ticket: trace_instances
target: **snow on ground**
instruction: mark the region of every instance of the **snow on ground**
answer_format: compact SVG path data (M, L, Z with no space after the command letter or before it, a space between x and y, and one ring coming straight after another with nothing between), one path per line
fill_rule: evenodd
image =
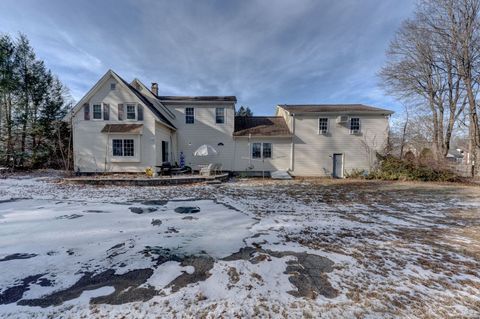
M158 187L101 187L64 184L55 176L37 175L0 179L0 290L0 317L43 318L47 316L70 318L95 317L253 317L380 317L477 318L480 314L480 189L468 186L354 181L302 180L284 181L242 180L223 184ZM174 211L181 206L199 207L200 213L181 214Z

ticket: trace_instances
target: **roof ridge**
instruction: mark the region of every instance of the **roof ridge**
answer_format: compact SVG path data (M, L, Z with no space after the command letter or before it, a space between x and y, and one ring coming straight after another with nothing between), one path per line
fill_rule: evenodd
M266 118L283 118L283 116L278 116L272 115L274 116L262 115L257 115L259 116L255 115L249 116L235 115L235 117L237 117L244 118L242 117L249 118L256 118L254 117L259 118L261 117Z

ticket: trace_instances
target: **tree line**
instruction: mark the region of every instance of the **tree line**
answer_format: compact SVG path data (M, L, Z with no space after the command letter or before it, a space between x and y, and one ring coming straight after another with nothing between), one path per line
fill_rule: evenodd
M26 36L21 34L14 38L6 34L0 35L0 166L11 168L27 169L32 168L58 168L69 169L71 165L71 137L68 124L61 121L72 103L68 90L52 72L46 67L44 62L37 58L35 53Z
M400 156L404 156L404 147L416 140L423 140L430 143L435 159L442 162L450 151L453 138L462 134L463 129L471 162L478 166L477 160L480 144L479 118L480 60L480 0L419 0L414 16L403 23L391 43L387 52L387 62L380 72L381 80L387 91L399 98L405 105L404 123L397 128L400 136ZM472 175L475 168L472 164Z

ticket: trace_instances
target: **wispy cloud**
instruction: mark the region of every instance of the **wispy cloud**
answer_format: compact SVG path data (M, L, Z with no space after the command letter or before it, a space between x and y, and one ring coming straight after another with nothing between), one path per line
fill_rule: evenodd
M74 97L79 99L108 68L112 68L127 79L139 78L146 83L158 81L161 94L238 95L239 103L251 106L257 114L271 114L276 103L334 103L351 102L368 103L386 107L398 107L394 101L379 89L376 75L384 60L384 52L399 23L412 13L414 1L400 1L346 0L342 1L288 0L267 1L257 0L233 1L146 1L21 1L3 0L0 4L0 30L8 33L25 32L40 55L70 88Z

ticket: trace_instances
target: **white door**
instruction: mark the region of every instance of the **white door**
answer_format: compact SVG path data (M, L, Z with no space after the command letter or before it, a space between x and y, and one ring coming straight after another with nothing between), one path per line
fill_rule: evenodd
M343 178L343 154L333 154L333 177L336 178Z

